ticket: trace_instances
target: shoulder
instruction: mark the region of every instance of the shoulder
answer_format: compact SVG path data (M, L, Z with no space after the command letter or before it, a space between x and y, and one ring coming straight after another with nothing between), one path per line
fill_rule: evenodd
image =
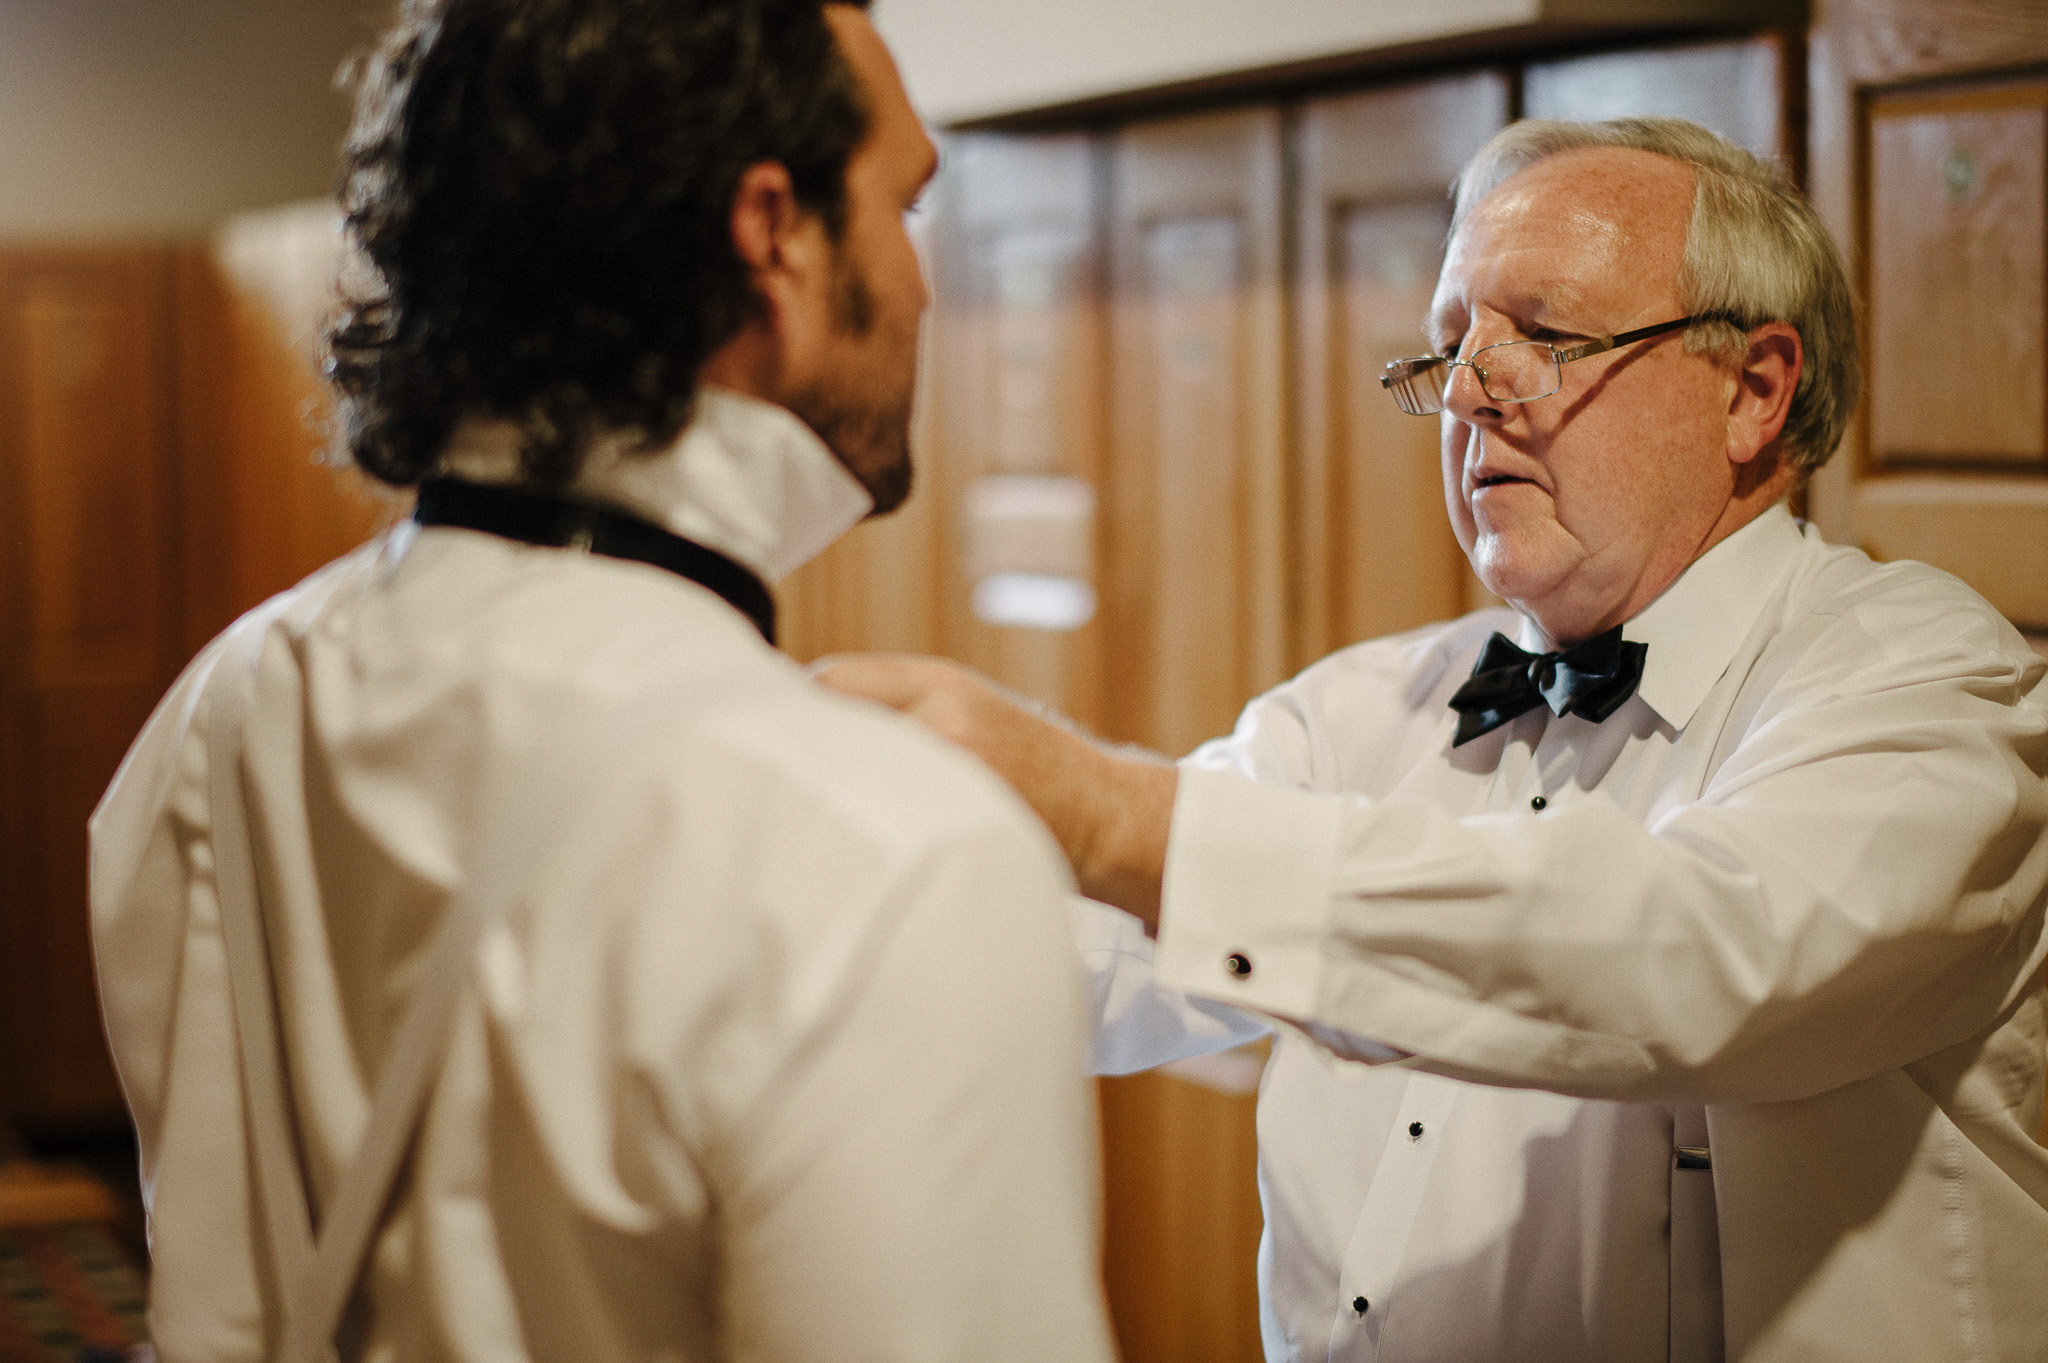
M1048 834L992 775L898 716L822 691L787 659L758 657L734 669L671 679L589 717L521 786L538 793L522 811L490 820L474 860L512 885L505 961L526 982L492 1007L540 1055L550 1034L617 1019L622 1059L668 1091L685 1137L731 1124L873 990L910 991L902 1006L944 1017L952 994L1021 988L1037 1026L1066 1015L1077 967L1064 913L1071 879ZM907 985L895 970L906 957L940 956L953 986Z
M1067 888L1065 866L1044 829L1014 794L979 764L895 713L825 691L782 655L760 652L653 681L629 699L597 708L549 759L546 784L585 782L603 791L598 803L619 806L617 817L601 815L579 834L646 868L655 881L713 873L740 897L778 914L849 913L904 891L941 860L987 854L995 847L1040 866L1039 887L1052 896Z
M1983 596L1949 573L1914 560L1876 562L1859 549L1825 544L1809 529L1804 553L1790 586L1772 650L1802 654L1804 666L1836 679L1856 677L1904 682L1918 678L1961 677L1999 678L2031 692L2048 667L2025 639Z

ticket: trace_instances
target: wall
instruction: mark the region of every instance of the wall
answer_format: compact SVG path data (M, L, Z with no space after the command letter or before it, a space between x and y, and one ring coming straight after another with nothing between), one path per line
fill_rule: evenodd
M347 102L334 87L334 74L346 54L370 43L390 11L390 0L7 0L0 4L0 240L154 239L199 234L233 211L325 194L333 181L336 149L346 126Z
M1391 0L1028 0L876 0L875 19L899 59L913 100L931 122L947 124L1081 102L1118 93L1179 85L1234 73L1289 67L1376 49L1489 46L1497 52L1523 49L1531 40L1571 42L1571 33L1799 22L1805 6L1785 0Z

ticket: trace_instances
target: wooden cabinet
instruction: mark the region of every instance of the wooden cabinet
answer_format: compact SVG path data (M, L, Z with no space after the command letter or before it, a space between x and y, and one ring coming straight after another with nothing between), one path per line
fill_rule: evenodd
M0 254L0 1041L0 1107L26 1128L67 1127L119 1119L121 1099L101 1038L85 911L85 823L130 740L178 664L179 537L175 449L171 255L164 249L32 250Z

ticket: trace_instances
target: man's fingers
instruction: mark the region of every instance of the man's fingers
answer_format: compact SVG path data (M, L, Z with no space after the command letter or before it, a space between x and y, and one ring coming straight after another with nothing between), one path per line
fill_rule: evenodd
M833 655L819 660L811 667L812 678L827 688L903 711L914 710L942 684L947 665L930 659L904 655Z

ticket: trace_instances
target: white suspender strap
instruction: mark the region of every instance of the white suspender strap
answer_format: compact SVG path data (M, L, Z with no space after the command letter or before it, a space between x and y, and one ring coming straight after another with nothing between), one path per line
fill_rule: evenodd
M220 660L208 712L209 779L214 877L247 1110L248 1138L255 1167L262 1214L280 1293L288 1295L313 1259L314 1239L295 1140L265 930L258 905L254 863L241 786L242 739L248 698L260 656L263 632L256 628L251 646L230 648Z
M291 1122L277 1017L240 782L243 724L262 637L260 629L243 668L241 650L230 650L222 666L233 669L214 690L209 722L214 854L236 1021L265 1218L286 1305L276 1363L316 1363L326 1357L418 1127L445 1053L479 940L493 919L514 901L535 857L549 846L556 813L604 775L612 759L649 727L721 696L759 694L762 679L713 676L679 687L599 720L593 729L610 732L597 742L566 741L484 813L478 847L511 850L481 860L451 904L433 939L377 1081L368 1129L339 1184L315 1246Z
M289 1296L279 1363L317 1363L329 1345L357 1281L403 1163L423 1117L426 1101L444 1057L475 946L490 916L478 906L502 901L466 889L456 896L436 934L378 1077L368 1128L337 1189L311 1265Z

